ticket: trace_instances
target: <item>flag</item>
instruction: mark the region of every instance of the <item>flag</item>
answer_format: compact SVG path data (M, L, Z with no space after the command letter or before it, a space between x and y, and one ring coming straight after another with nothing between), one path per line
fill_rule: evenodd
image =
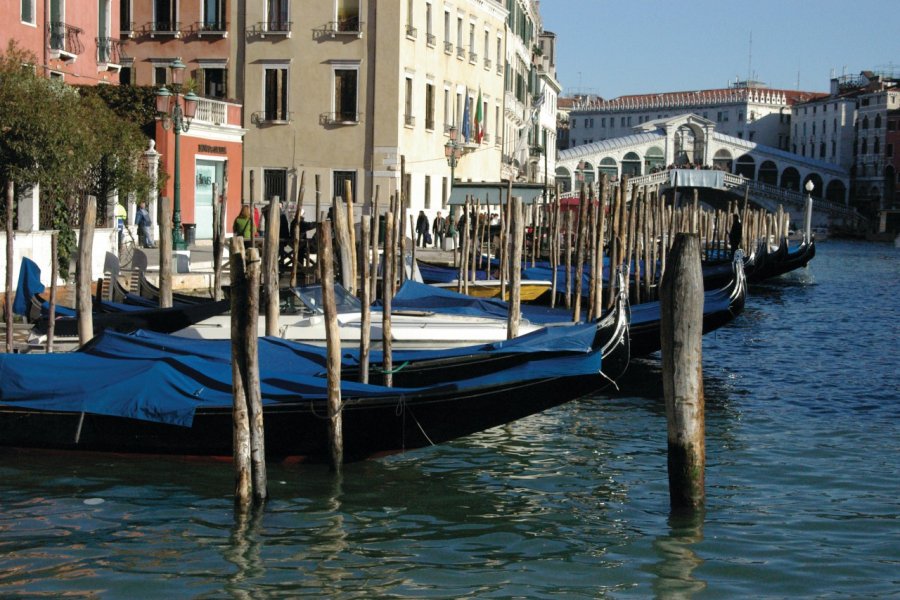
M470 101L468 95L468 91L467 89L464 99L464 108L461 132L464 143L470 143L471 133Z
M481 90L479 87L479 91L475 113L475 142L481 145L484 135L484 124L483 107Z

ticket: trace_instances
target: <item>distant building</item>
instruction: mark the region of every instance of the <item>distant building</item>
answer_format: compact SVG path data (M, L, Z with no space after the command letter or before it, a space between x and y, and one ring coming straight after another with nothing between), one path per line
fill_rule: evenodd
M719 133L785 150L789 148L791 106L797 102L825 95L813 92L772 89L759 82L737 82L730 88L680 92L670 92L623 96L609 100L587 98L577 102L570 112L569 121L570 147L632 134L635 127L647 122L685 114L694 114L714 122Z
M891 130L892 112L900 109L900 87L896 78L864 70L859 75L843 76L831 80L830 94L796 104L792 110L792 131L791 152L828 161L849 170L851 181L850 202L867 216L874 218L878 210L892 207L896 201L897 167L895 152L897 130ZM897 117L892 117L896 127Z

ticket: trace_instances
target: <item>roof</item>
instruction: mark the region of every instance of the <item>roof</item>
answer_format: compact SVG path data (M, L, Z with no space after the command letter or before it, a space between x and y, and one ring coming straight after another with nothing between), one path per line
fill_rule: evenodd
M723 88L703 90L626 95L607 100L581 102L572 110L584 110L627 109L641 110L657 107L662 108L694 106L708 104L754 101L759 102L783 102L788 105L818 97L827 96L827 93L757 87L750 88Z

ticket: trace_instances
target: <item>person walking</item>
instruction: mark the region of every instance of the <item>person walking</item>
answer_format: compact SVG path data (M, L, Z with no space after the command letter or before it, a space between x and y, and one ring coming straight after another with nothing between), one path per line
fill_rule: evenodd
M432 224L432 229L434 242L434 246L443 249L444 241L446 234L446 221L439 210Z
M249 242L252 241L255 228L248 205L243 205L239 214L235 219L233 223L233 234L244 238L245 242Z
M429 226L429 222L424 210L420 210L417 220L415 229L417 236L416 245L419 247L426 247L426 237L430 235Z
M135 220L135 224L138 228L138 231L142 234L143 242L142 244L144 248L155 248L156 244L153 238L153 234L151 228L152 224L149 212L146 207L146 203L142 200L138 205Z

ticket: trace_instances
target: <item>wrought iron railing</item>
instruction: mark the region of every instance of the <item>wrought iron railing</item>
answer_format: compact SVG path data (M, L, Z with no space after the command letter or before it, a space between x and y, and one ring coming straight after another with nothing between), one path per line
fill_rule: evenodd
M228 23L224 20L207 20L194 23L194 30L201 35L205 33L221 35L227 34L228 28Z
M457 46L457 58L462 59L464 59L466 53L465 48L461 46Z
M415 124L415 117L414 115L406 114L404 117L404 122L406 126L414 126Z
M251 114L250 122L257 125L276 124L286 124L292 121L292 113L289 111L258 111Z
M73 57L82 53L84 48L79 36L84 31L77 27L61 22L52 22L48 24L49 36L49 46L51 50L65 53Z
M491 68L492 62L490 58L486 57L484 59L484 67L485 69L489 69Z
M477 53L473 51L469 53L469 62L474 64L477 60Z
M175 21L161 20L163 21L154 21L149 24L149 30L151 34L159 34L180 36L181 32L181 22Z
M416 28L411 26L412 25L407 25L406 28L406 35L407 37L415 39L417 36L417 30Z
M120 65L123 58L127 58L122 51L122 42L118 39L105 37L101 38L95 38L97 46L97 60L98 64L105 64Z
M320 116L320 122L325 125L354 125L359 123L360 119L360 113L351 111L339 111L335 112L323 113Z

